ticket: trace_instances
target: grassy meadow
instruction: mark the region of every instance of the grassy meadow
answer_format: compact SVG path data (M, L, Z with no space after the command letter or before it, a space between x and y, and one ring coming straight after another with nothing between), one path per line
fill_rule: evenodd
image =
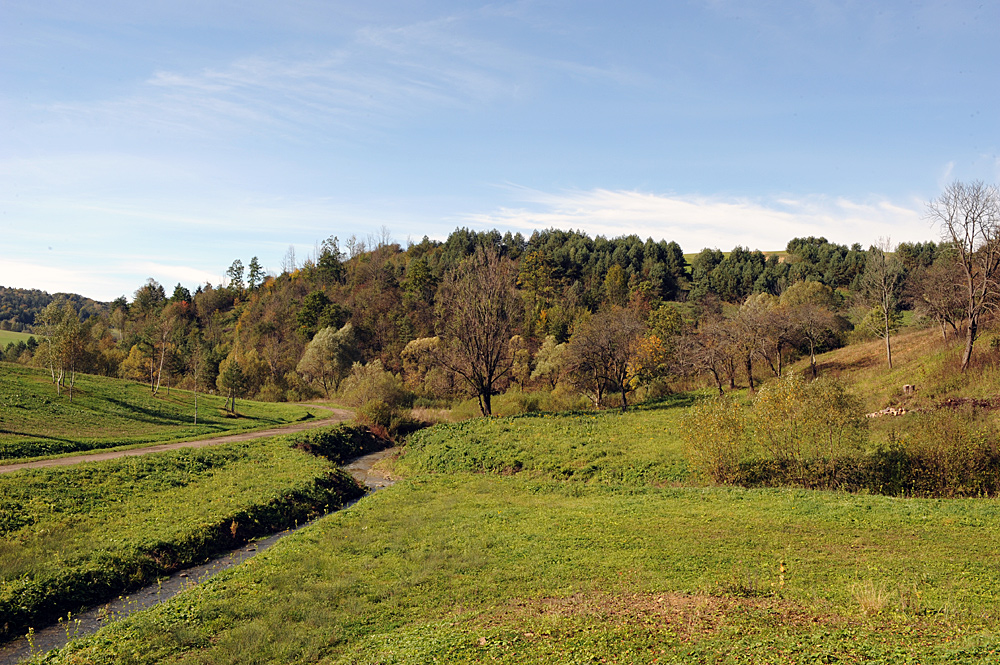
M841 496L790 490L741 490L710 488L633 488L474 474L414 478L381 492L290 537L249 565L223 574L161 607L136 615L37 663L156 663L312 662L331 663L533 662L996 662L996 543L983 540L1000 526L1000 511L992 504Z
M156 397L152 395L148 385L96 376L78 374L71 403L65 389L60 396L47 371L0 362L0 460L8 461L49 455L198 438L216 434L259 429L304 419L325 412L296 404L237 401L238 417L231 417L224 411L224 397L202 394L198 395L198 424L194 425L195 393L162 387Z
M0 635L48 620L144 584L169 571L198 562L211 554L340 506L344 500L361 494L352 479L337 470L329 460L292 447L326 438L344 450L353 448L354 429L343 426L320 431L201 449L190 449L49 469L26 470L0 476L0 617Z
M158 607L137 613L59 651L36 656L33 663L526 663L995 663L1000 661L1000 537L1000 504L992 498L912 498L786 488L743 488L713 485L693 472L683 435L689 406L709 392L674 396L623 414L616 411L535 414L438 425L412 435L388 469L401 481L288 537L250 562L220 574ZM903 417L871 419L872 438L929 446L953 429L991 424L996 412L974 405L994 396L1000 353L988 340L981 343L975 370L959 377L952 370L961 349L926 330L897 337L894 370L885 369L881 343L857 344L819 357L821 371L847 381L869 411L900 404L916 412ZM81 509L63 515L59 491L17 484L3 508L34 549L30 556L55 567L75 535L54 549L43 545L56 524L69 535L79 523L83 540L100 531L111 544L120 532L147 543L160 522L115 515L129 499L115 494L112 480L97 502L86 499L89 483L58 483ZM205 471L201 502L186 508L170 473L134 474L150 484L132 514L182 515L192 527L248 484L270 482L261 468L231 477ZM247 456L298 454L272 442L232 448ZM16 584L21 548L9 548L10 580ZM290 467L311 469L316 458L291 456ZM15 511L29 500L35 524ZM902 384L917 384L916 395L903 395ZM214 520L223 532L231 522Z
M6 348L8 344L15 343L19 341L27 342L30 337L34 336L33 334L29 333L19 332L0 330L0 351ZM36 340L40 340L40 336L36 336Z
M685 409L695 398L690 393L669 397L657 406L643 408L624 414L618 411L591 411L563 414L533 414L519 417L469 421L441 425L415 433L407 442L405 455L396 466L397 471L407 476L426 472L437 473L464 471L504 474L520 473L527 476L558 480L593 481L611 484L664 486L677 484L687 479L689 474L679 430Z
M230 570L163 605L134 615L60 651L36 658L35 663L246 663L253 662L402 663L460 662L618 663L996 663L1000 652L1000 577L994 564L1000 553L1000 505L989 499L913 499L793 489L749 489L708 486L690 473L679 429L691 397L681 396L625 414L606 412L496 418L434 427L414 435L392 468L402 481L283 540L249 564Z

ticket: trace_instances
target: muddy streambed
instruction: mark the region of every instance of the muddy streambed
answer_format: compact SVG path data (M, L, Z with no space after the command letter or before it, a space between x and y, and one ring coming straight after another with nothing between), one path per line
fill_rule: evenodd
M107 623L118 620L132 613L161 603L226 569L236 565L267 549L284 537L312 523L308 522L295 528L282 531L263 539L254 541L200 565L187 568L131 594L71 616L70 620L35 631L31 635L14 640L0 646L0 665L14 665L31 656L64 646L70 639L94 633ZM394 453L389 449L365 455L343 466L355 479L373 491L390 485L394 482L372 468L376 462Z

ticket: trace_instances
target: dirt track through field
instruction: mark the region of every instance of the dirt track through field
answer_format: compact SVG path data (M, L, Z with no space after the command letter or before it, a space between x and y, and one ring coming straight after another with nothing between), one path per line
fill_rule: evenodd
M321 426L344 422L353 418L354 414L348 410L329 407L317 404L306 404L305 406L322 409L332 412L330 417L297 422L264 430L223 435L206 439L151 445L146 447L79 455L20 463L0 466L0 474L26 469L62 466L69 466L85 462L100 461L130 456L138 456L183 448L199 448L272 436L294 433Z

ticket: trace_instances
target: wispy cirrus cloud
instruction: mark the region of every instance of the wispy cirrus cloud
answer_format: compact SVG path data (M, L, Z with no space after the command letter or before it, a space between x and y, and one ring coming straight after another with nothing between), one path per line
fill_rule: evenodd
M563 76L615 84L637 84L638 75L612 68L607 69L563 59L549 59L475 35L474 23L482 18L473 13L398 26L374 25L358 27L351 38L332 48L290 48L278 52L240 56L225 63L195 71L157 70L126 95L97 101L62 101L47 108L61 117L178 130L204 135L230 130L262 128L287 135L331 128L380 131L413 116L445 110L468 111L527 95L549 76Z
M834 242L870 244L880 237L890 237L896 242L932 239L937 234L922 218L921 206L917 201L895 202L882 199L860 201L822 196L758 199L649 193L640 191L603 189L550 193L514 187L515 196L523 205L463 216L466 221L480 227L514 228L526 231L549 228L572 229L612 237L630 234L676 241L689 253L705 247L717 247L726 250L738 245L765 250L781 250L793 237L824 236Z

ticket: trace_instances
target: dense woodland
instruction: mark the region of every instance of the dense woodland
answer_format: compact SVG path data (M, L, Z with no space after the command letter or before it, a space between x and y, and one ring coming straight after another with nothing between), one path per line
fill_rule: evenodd
M52 301L68 301L74 304L79 316L83 320L106 311L106 305L76 294L62 293L51 294L37 289L19 289L0 286L0 330L7 330L16 332L29 331L39 315Z
M56 384L70 392L77 371L147 382L154 393L175 386L279 402L348 393L377 422L398 406L420 401L429 405L476 397L482 414L492 413L492 397L513 389L585 396L596 406L627 406L630 400L663 394L677 381L703 376L721 391L739 384L753 388L760 375L780 376L787 361L842 345L853 336L877 336L886 341L886 361L891 365L891 337L906 310L947 334L966 333L968 355L997 295L991 290L998 265L988 250L996 244L996 188L957 183L928 208L941 224L948 242L846 247L815 237L791 239L783 252L769 255L738 246L728 253L705 248L688 262L677 243L628 236L611 239L552 229L530 235L457 229L444 243L427 239L402 247L387 237L324 241L314 254L299 265L290 249L279 274L266 274L256 257L231 263L226 284L167 288L152 280L104 307L81 298L2 289L4 315L35 333L37 342L8 345L2 359L48 368ZM993 204L993 226L967 200Z

